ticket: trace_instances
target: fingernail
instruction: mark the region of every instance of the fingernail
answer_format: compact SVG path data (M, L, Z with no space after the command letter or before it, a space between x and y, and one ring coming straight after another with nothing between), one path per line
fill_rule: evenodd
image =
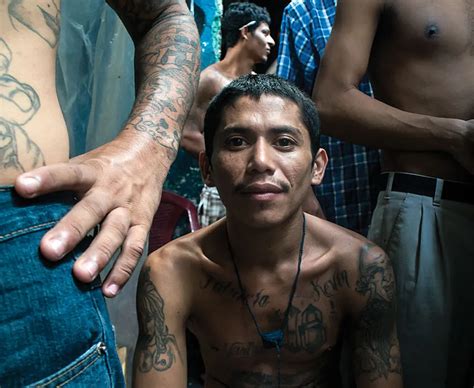
M24 187L26 194L33 196L39 188L40 186L40 182L37 178L31 177L25 177L21 179L21 182Z
M91 280L94 280L97 275L98 269L98 264L94 261L87 261L82 264L82 267L90 274Z
M54 252L58 259L62 258L64 256L65 250L65 245L63 241L55 238L50 240L49 239L49 243L50 247Z
M106 287L106 291L110 294L114 296L117 295L117 294L119 290L119 286L116 284L110 284L110 285Z

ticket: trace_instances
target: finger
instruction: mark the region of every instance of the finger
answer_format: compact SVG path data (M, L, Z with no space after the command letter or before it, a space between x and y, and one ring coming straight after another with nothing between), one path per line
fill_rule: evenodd
M122 251L105 281L102 288L104 296L113 297L117 295L131 276L144 251L144 247L146 242L148 232L148 228L143 225L137 225L130 228L126 239L122 248Z
M67 253L73 249L85 236L88 232L103 220L113 207L112 198L105 193L96 190L91 192L77 203L58 223L54 228L47 232L41 241L40 248L43 255L50 260L59 260Z
M105 267L111 258L123 243L127 235L130 225L130 217L129 210L125 208L116 208L109 213L102 224L99 234L95 238L90 246L81 256L74 265L73 272L76 278L81 281L88 283L94 280L97 276Z
M42 167L20 175L16 179L15 188L19 195L28 198L32 198L47 193L66 190L71 190L79 192L85 191L92 186L95 181L96 174L93 168L83 164L61 163Z

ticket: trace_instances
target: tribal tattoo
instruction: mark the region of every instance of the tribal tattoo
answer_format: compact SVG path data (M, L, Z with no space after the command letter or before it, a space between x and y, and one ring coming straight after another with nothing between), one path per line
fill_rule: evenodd
M164 305L164 301L155 286L150 276L150 267L146 267L141 274L137 294L137 300L139 315L139 325L140 333L139 340L137 344L138 366L140 372L147 373L153 369L160 372L165 371L171 368L176 359L176 353L181 357L175 336L169 332L169 330L165 323Z
M41 150L30 138L24 127L35 115L41 107L40 99L36 91L29 85L18 80L9 73L9 69L12 59L12 52L6 42L0 38L0 98L2 101L2 108L0 112L0 171L5 172L11 171L15 174L24 172L34 168L39 167L45 164L44 156Z
M369 298L360 315L354 334L354 368L356 375L367 374L372 382L382 377L387 378L390 373L401 374L401 369L399 347L394 328L396 319L395 282L393 270L389 259L379 248L372 244L367 244L361 250L359 257L359 278L356 283L356 292Z

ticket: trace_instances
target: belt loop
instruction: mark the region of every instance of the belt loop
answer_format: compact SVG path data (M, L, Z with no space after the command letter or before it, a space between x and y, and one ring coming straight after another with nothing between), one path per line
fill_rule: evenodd
M442 195L443 190L444 180L442 179L436 179L436 183L435 192L433 199L433 205L439 207Z
M390 196L392 189L393 182L395 174L396 173L391 172L389 173L388 174L387 183L384 196L384 199L388 200L390 197Z

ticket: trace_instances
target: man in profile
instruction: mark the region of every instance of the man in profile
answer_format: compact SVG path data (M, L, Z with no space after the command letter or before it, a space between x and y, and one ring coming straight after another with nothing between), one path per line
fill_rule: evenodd
M134 359L134 384L138 387L180 387L186 384L186 360L185 327L189 328L199 339L206 371L205 387L340 387L339 362L342 337L347 334L350 339L354 373L359 388L401 388L402 384L396 326L395 280L389 258L381 249L361 236L302 211L308 185L321 183L328 156L319 146L319 120L313 102L295 86L275 76L267 75L247 75L233 81L213 99L205 116L204 127L206 150L200 157L201 170L207 186L216 186L227 209L227 216L208 227L174 241L152 254L142 268L137 297L140 332Z
M382 178L385 190L379 194L378 203L372 219L369 238L381 246L392 258L398 286L398 325L405 382L407 387L458 388L471 387L474 383L474 296L472 285L474 274L474 52L474 2L464 0L447 0L434 2L429 0L339 0L335 23L322 61L313 95L321 114L323 132L348 141L383 149ZM376 99L372 99L357 90L358 82L368 69Z
M203 123L205 113L211 99L233 80L242 75L252 73L255 65L266 62L271 50L275 43L270 32L271 19L266 9L249 2L231 3L222 18L222 37L226 50L224 58L220 61L207 67L201 72L196 99L184 127L181 146L195 157L198 158L200 152L204 150ZM204 186L201 195L201 200L199 206L199 219L201 226L207 226L221 218L225 215L225 209L215 188Z

